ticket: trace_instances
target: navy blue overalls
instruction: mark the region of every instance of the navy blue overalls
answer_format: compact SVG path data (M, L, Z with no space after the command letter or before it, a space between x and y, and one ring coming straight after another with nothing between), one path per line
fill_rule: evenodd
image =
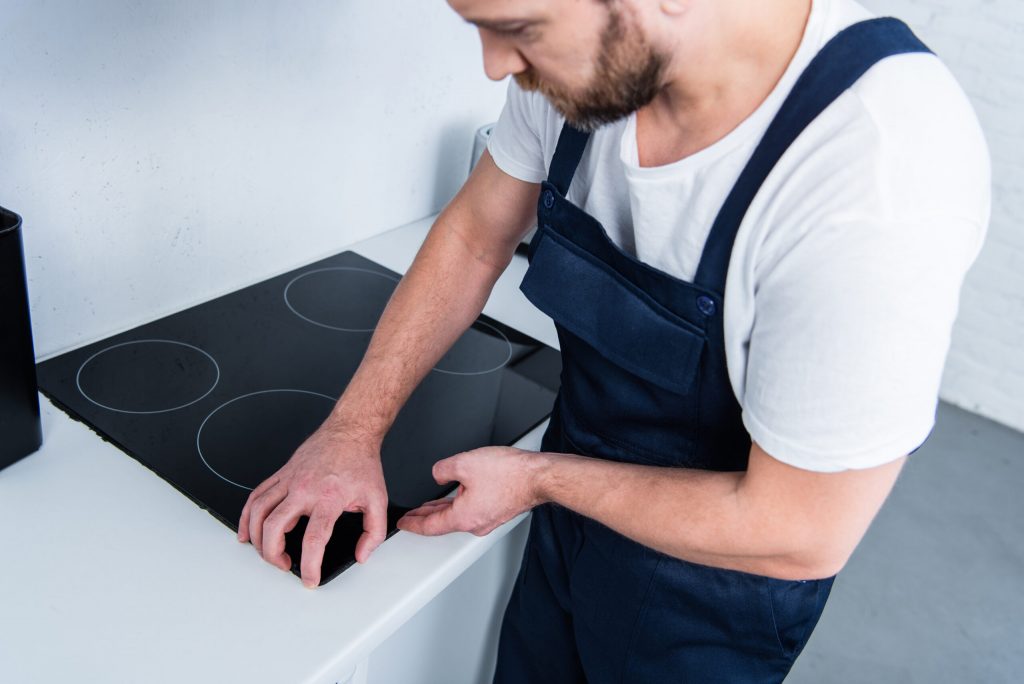
M633 463L724 471L745 471L751 446L727 373L723 336L723 294L734 238L747 208L779 158L811 121L874 64L892 54L929 51L900 21L883 17L856 24L833 37L803 72L732 189L712 227L692 284L642 263L613 244L598 221L565 199L589 136L569 126L563 127L538 206L538 231L530 246L530 266L520 289L557 324L563 359L562 385L541 449ZM534 509L525 553L502 624L495 682L501 684L570 683L781 682L821 615L833 578L791 581L691 563L660 553L560 505L548 503Z

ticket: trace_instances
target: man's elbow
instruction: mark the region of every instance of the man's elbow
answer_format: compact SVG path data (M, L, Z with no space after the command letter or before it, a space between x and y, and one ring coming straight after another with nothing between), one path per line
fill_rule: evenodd
M840 572L846 564L852 554L852 549L847 550L834 548L826 544L820 544L795 552L790 553L779 559L779 571L784 575L773 575L786 579L800 580L821 579L834 576Z
M762 574L781 579L798 580L820 579L834 576L846 565L857 544L852 540L838 534L833 530L822 530L813 526L809 526L795 534L793 528L773 544L775 552L765 560Z

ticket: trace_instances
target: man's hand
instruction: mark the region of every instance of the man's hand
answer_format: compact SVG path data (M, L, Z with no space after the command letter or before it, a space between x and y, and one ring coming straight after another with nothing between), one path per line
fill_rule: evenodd
M355 549L356 560L362 564L384 540L387 532L387 496L378 447L356 440L325 424L307 439L284 466L252 491L241 513L238 535L239 542L250 541L265 560L285 571L291 569L291 559L285 551L285 534L294 528L302 515L310 518L302 541L301 574L303 584L311 589L319 584L324 550L338 518L344 511L363 512L363 530Z
M538 495L537 481L543 465L540 454L507 447L487 447L455 455L438 462L433 467L433 477L440 484L456 481L460 483L453 498L444 498L429 502L405 514L397 523L398 528L424 535L439 535L454 531L465 531L481 537L510 519L542 502Z
M512 258L517 244L533 222L540 185L517 180L500 170L485 151L463 188L443 210L381 316L365 356L332 414L338 420L326 423L297 450L292 459L251 493L240 517L238 540L251 541L264 559L282 569L289 569L292 561L285 552L284 536L304 514L311 517L302 543L301 576L307 587L319 584L323 552L338 517L345 511L364 513L363 531L355 550L356 561L363 563L387 535L387 497L379 453L380 443L413 390L448 349L479 315L495 282Z

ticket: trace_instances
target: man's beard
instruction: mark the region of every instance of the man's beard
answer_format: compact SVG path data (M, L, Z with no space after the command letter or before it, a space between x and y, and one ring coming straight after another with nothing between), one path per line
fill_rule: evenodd
M650 103L659 92L667 61L664 55L654 50L635 27L632 32L628 31L623 15L617 7L610 6L609 19L602 33L601 43L605 46L599 56L592 81L581 93L574 95L560 87L544 80L531 68L513 76L524 91L537 91L544 95L569 123L582 130L592 131L603 125L620 119Z

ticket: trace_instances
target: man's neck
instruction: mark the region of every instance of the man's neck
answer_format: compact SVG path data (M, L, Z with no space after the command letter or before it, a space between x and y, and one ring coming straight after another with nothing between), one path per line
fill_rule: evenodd
M811 0L788 0L777 2L725 2L695 3L695 9L708 15L683 24L702 27L699 34L679 36L663 90L651 103L637 112L637 140L640 165L645 167L665 165L689 156L724 138L761 105L778 83L798 49L810 14Z

